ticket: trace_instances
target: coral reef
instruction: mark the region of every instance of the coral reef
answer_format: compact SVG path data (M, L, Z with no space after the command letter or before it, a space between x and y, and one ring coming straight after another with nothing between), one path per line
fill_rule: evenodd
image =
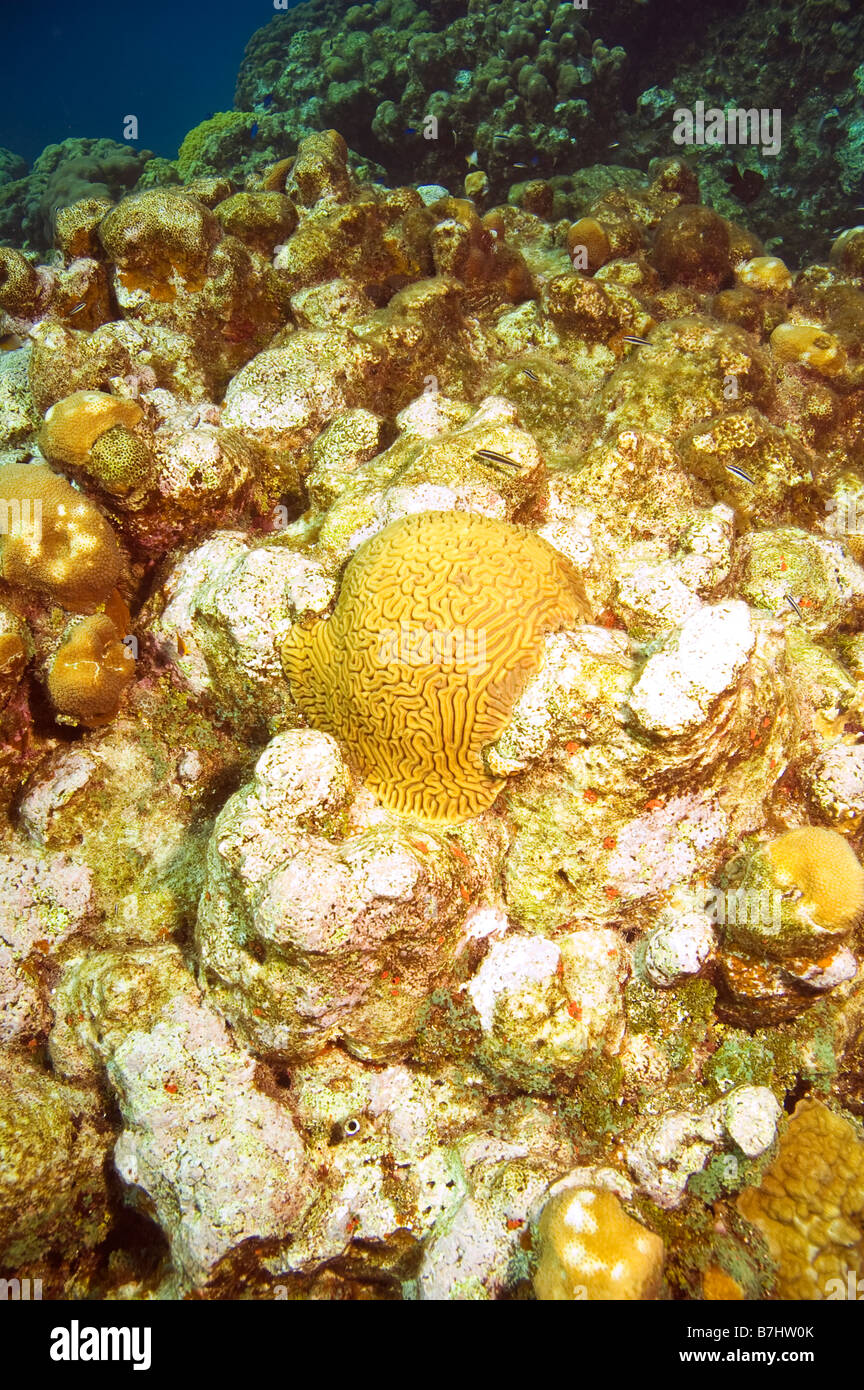
M291 156L275 134L286 113L285 61L318 61L316 6L301 6L254 40L241 82L248 105L280 88L259 118L206 121L185 143L180 172L155 169L128 197L90 184L58 218L48 263L20 242L0 257L0 662L0 1068L3 1074L2 1274L24 1275L51 1251L51 1298L760 1299L831 1296L826 1282L860 1272L864 703L864 554L854 516L864 455L864 268L860 237L841 236L828 263L782 262L720 208L701 204L693 171L678 157L631 178L607 167L580 182L578 217L559 217L562 190L527 172L519 198L506 203L493 161L470 193L370 182L336 129L307 134ZM617 101L620 63L570 16L572 92L551 91L555 52L524 53L514 4L483 77L490 102L517 62L515 128L549 105L584 102L586 140L599 139L602 92ZM325 93L296 90L296 133L351 100L345 75L361 57L378 104L376 160L406 114L387 92L386 3L341 15ZM409 38L387 63L412 62L439 91L437 41L486 55L488 16L403 12ZM485 110L456 82L462 127L480 149ZM549 10L550 50L565 42L562 16Z

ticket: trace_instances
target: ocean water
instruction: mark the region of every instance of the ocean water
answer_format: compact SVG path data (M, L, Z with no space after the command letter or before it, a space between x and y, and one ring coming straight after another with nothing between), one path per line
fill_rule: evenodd
M262 3L197 3L193 0L150 0L143 6L125 6L105 0L69 5L20 6L3 0L0 45L0 82L4 98L0 115L0 144L32 162L45 146L72 136L123 140L123 118L132 113L139 118L139 137L136 146L173 159L186 132L212 112L232 108L237 73L249 36L273 16L272 6Z

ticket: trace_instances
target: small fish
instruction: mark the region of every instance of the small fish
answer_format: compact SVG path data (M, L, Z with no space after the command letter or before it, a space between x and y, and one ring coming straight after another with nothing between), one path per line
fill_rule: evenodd
M726 471L744 481L754 487L754 480L745 470L735 465L726 465Z
M639 346L651 346L647 339L638 335L632 334L623 335L621 341Z
M258 105L267 109L272 103L274 98L272 93L267 93L261 100Z
M784 597L792 609L803 622L803 615L800 608L795 600L787 593Z
M411 135L416 134L416 128L410 127L405 129L405 133Z
M510 142L512 139L512 137L505 135L499 135L501 134L493 136L493 141L501 141Z
M256 138L259 130L259 125L257 121L254 121L250 129L250 137L253 141Z
M506 456L496 451L486 448L474 451L474 458L496 464L505 465L518 471L520 467L518 463Z
M620 147L620 141L610 142L607 148L610 149L614 149Z
M479 163L479 153L474 149L469 155L465 156L465 162L470 167L478 167Z
M526 163L521 161L515 161L513 167L516 168L526 168L528 167Z
M531 369L527 367L522 368L523 373L527 376L533 381L539 383L539 376Z
M82 301L67 312L67 317L71 317L79 313L87 307L86 301Z

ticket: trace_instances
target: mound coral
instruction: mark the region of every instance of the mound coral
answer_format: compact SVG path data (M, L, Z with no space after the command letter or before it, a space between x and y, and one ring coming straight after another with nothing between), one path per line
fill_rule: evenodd
M780 1142L779 1152L757 1188L747 1188L737 1199L738 1210L764 1234L777 1268L777 1289L780 1299L799 1300L846 1299L850 1274L854 1285L864 1273L864 1144L854 1126L819 1102L805 1099L798 1106Z
M787 832L767 845L767 852L776 880L783 888L796 890L802 895L801 910L812 917L817 927L827 932L847 932L859 921L864 910L864 868L846 839L836 831L818 826L808 826Z
M819 826L807 826L785 833L733 866L725 899L724 924L719 962L725 1013L750 1025L793 1017L830 990L853 977L858 966L847 941L864 908L864 870L847 840L837 831Z
M48 690L54 708L65 721L96 727L110 721L117 712L122 693L134 676L134 664L129 651L121 641L113 621L105 614L97 614L75 623L67 633L57 651L48 675Z
M189 131L182 142L178 153L177 166L182 179L186 181L201 172L202 163L206 161L206 153L208 145L214 137L238 134L251 126L254 117L241 111L225 111L216 113Z
M79 391L52 406L47 413L39 441L42 452L50 461L79 467L84 465L94 444L106 431L120 425L130 427L138 423L143 413L137 402L113 397L102 392Z
M22 521L0 537L0 576L12 585L37 590L72 612L92 612L104 602L116 587L125 567L122 553L111 528L95 505L46 465L9 465L0 472L0 499L10 513L16 510Z
M471 514L434 512L407 517L384 529L358 550L346 570L333 617L308 629L294 628L283 649L283 663L299 705L312 725L343 738L360 763L368 785L388 807L435 821L460 820L492 804L504 782L487 774L482 749L498 736L526 679L540 665L543 633L578 621L588 614L581 583L568 561L530 531Z
M771 346L775 355L783 361L801 364L824 376L834 376L841 372L846 362L846 355L841 344L836 337L818 325L794 323L782 323L775 328L771 335Z
M533 1281L537 1298L542 1301L599 1300L638 1300L655 1298L662 1282L664 1259L664 1244L661 1238L626 1213L619 1198L612 1192L579 1187L564 1190L550 1199L544 1208L539 1225L541 1260Z
M0 246L0 309L4 309L10 314L24 316L33 311L41 289L41 283L35 268L23 255L11 248Z

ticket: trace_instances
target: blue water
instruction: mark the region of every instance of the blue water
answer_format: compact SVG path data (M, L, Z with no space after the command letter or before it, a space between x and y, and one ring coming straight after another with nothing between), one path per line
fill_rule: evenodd
M53 1L27 8L0 0L0 143L31 162L45 146L71 136L108 137L122 142L124 116L138 116L140 138L132 144L173 159L186 132L214 111L232 109L237 74L248 38L277 13L267 0L157 0L134 5L120 0L94 0L81 6Z

